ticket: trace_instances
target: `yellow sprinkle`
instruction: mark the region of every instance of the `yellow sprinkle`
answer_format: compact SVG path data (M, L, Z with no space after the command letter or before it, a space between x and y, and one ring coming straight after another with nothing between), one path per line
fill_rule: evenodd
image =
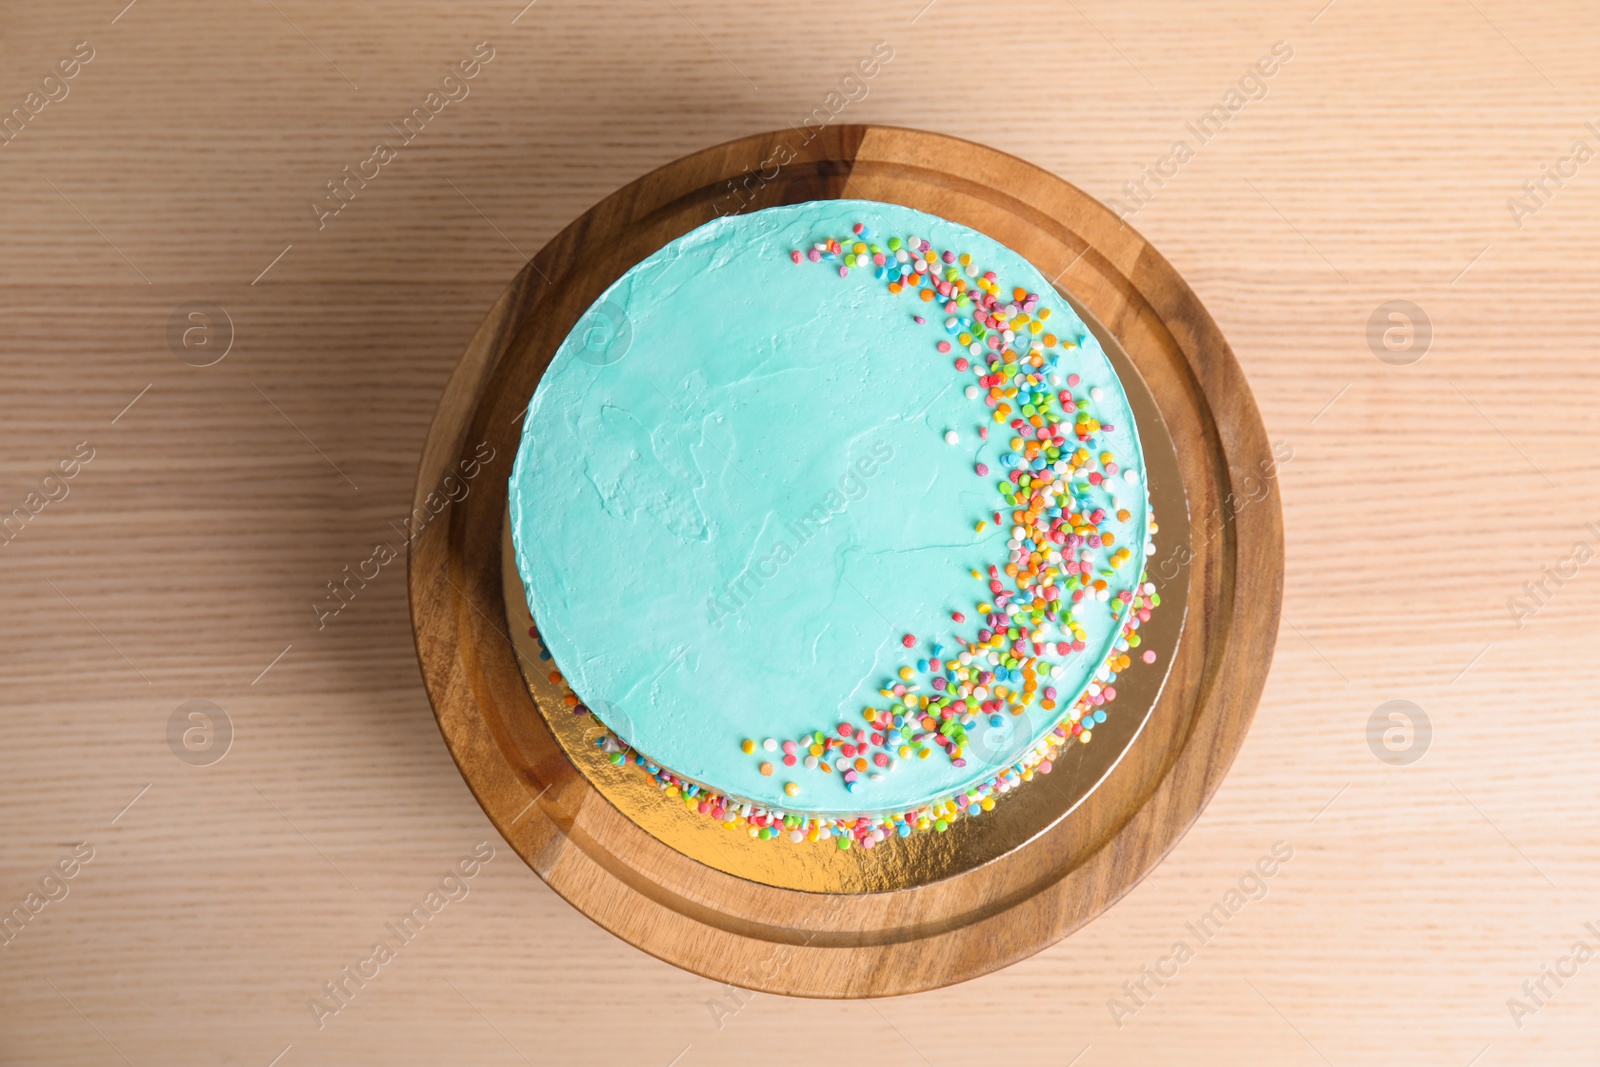
M976 525L976 532L981 533L987 528L987 521L980 520ZM982 577L977 571L973 571L972 573L974 577Z
M914 672L911 667L907 666L908 667L902 667L899 672L899 677L903 680L910 681L914 676Z
M748 739L743 741L741 747L744 753L749 754L753 754L756 749L756 743L752 740Z
M785 784L784 789L785 794L792 797L798 795L800 791L799 786L793 782L789 782Z

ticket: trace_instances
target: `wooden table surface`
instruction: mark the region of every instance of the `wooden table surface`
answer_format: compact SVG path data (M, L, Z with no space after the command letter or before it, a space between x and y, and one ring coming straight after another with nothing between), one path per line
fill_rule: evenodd
M0 520L1 743L0 1064L812 1064L847 1056L882 1064L1546 1064L1592 1062L1600 988L1595 726L1597 464L1587 440L1600 387L1582 332L1592 309L1600 203L1599 13L1592 5L1498 0L958 4L951 0L808 4L490 2L317 6L302 0L73 0L0 13ZM1288 548L1286 597L1275 662L1251 736L1212 805L1158 871L1091 926L1027 962L964 986L883 1002L824 1003L742 994L668 967L608 935L556 897L495 835L449 759L419 682L400 560L373 564L375 545L400 546L420 444L453 361L500 289L554 232L615 187L695 148L808 117L937 128L1018 154L1125 208L1199 292L1239 355L1273 438L1294 454L1280 472ZM335 616L328 590L348 569L373 575ZM214 703L209 739L183 704ZM1411 701L1410 730L1388 720L1390 700ZM877 49L875 77L843 80ZM389 928L416 913L410 941Z

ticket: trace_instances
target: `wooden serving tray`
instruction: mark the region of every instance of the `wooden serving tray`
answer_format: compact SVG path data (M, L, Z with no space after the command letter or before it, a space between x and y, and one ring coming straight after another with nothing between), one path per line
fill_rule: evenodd
M768 992L821 997L893 996L963 981L1036 953L1095 917L1147 874L1196 818L1233 761L1253 714L1274 648L1282 583L1282 529L1271 447L1237 362L1209 314L1165 260L1099 202L1055 176L1000 152L940 135L873 125L760 134L703 151L660 168L611 195L563 230L523 269L476 332L447 387L422 455L414 506L431 515L445 477L493 448L493 457L443 520L426 524L411 545L408 585L423 676L445 739L471 789L506 840L553 889L602 926L654 956L711 978ZM603 289L641 258L717 215L828 197L902 203L982 231L1028 258L1116 338L1149 389L1172 441L1189 515L1163 514L1151 581L1183 583L1188 608L1165 685L1114 772L1067 813L1017 848L944 878L890 892L811 892L743 877L692 859L626 816L575 768L533 702L510 626L502 559L506 482L528 399L557 346Z

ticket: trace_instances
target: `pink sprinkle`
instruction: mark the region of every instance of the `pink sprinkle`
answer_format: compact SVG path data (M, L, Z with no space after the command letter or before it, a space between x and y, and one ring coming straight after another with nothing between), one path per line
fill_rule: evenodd
M1146 650L1142 655L1143 661L1147 664L1151 664L1155 662L1157 658L1157 653L1153 650Z
M980 439L987 440L989 436L988 427L980 427Z
M957 623L963 623L965 620L965 615L961 612L957 611L952 613L952 619ZM1152 653L1146 653L1146 655L1152 655Z
M848 268L841 266L839 269L839 274L841 278L847 277L849 272Z
M902 643L906 648L914 647L916 643L916 639L914 635L908 633L903 636Z
M975 467L975 472L980 476L986 476L989 472L989 468L986 464L979 462Z
M859 222L853 225L852 229L855 234L860 235L864 230L864 224Z
M926 322L925 318L917 314L914 318L914 322L920 325Z
M809 260L814 263L820 261L822 257L820 250L814 248L808 251L807 256Z
M1080 382L1080 376L1074 373L1075 374L1069 374L1067 381L1069 386L1077 386Z
M802 262L802 252L796 250L791 253L791 257L794 263L798 264Z

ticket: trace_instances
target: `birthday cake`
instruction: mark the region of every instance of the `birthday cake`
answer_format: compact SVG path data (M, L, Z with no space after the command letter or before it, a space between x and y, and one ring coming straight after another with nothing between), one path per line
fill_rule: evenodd
M1144 574L1154 532L1138 430L1121 382L1093 334L1031 263L986 235L903 205L831 199L719 218L671 242L626 272L595 302L555 353L528 407L508 494L515 554L550 680L562 687L569 713L594 716L605 755L655 778L665 800L753 837L865 847L989 812L1001 796L1050 771L1066 746L1088 742L1113 709L1119 674L1155 657L1137 633L1160 599Z

